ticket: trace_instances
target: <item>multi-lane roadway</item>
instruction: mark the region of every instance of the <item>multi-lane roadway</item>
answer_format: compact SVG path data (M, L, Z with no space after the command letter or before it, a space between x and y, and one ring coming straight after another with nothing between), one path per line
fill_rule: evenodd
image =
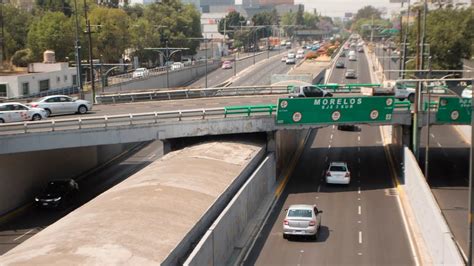
M321 264L344 265L411 265L415 264L414 254L395 188L392 181L392 171L386 158L379 127L363 126L357 131L340 131L333 126L312 133L305 148L287 185L250 254L249 264L264 265L317 265ZM282 227L285 211L291 204L315 204L323 211L321 232L317 241L299 240L285 240L282 236ZM358 76L357 80L348 80L344 78L345 69L334 69L329 83L367 83L371 81L366 58L363 53L359 53L356 61L349 62L346 58L339 58L345 61L346 68L356 69ZM328 185L324 181L324 176L330 161L344 161L348 163L351 173L351 183L347 186Z

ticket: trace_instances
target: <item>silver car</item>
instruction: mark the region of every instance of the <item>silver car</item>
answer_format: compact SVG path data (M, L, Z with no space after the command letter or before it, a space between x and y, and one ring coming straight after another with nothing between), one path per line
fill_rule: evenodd
M84 114L91 110L92 110L92 103L88 101L84 100L76 100L68 96L64 95L54 95L50 96L46 96L34 102L27 104L32 107L36 107L45 109L48 114L48 116L52 115L61 114L73 114L75 113Z
M10 103L0 103L0 123L15 122L19 122L31 120L35 121L38 120L44 119L47 117L47 113L44 109L40 108L32 108L20 103L12 102Z
M286 239L290 236L310 236L314 241L317 237L321 224L321 213L323 212L317 209L316 205L302 205L291 205L286 211L286 216L283 222L283 238Z

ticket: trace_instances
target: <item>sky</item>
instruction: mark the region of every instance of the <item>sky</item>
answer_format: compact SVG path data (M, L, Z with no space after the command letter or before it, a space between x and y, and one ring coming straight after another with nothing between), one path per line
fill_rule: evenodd
M305 4L305 11L311 12L315 7L318 12L325 16L336 17L343 17L346 12L351 12L355 13L364 6L371 5L377 8L386 8L388 17L393 11L400 11L400 3L394 4L389 3L389 0L295 0L295 4Z

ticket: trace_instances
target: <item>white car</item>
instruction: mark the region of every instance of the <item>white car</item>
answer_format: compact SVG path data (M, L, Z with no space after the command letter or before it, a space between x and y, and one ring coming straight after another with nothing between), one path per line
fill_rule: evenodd
M289 64L296 64L296 60L293 56L292 58L288 57L286 60L286 64L288 65Z
M317 209L316 205L302 205L292 205L286 210L286 214L285 218L283 222L283 238L286 239L290 236L309 236L316 240L321 224L321 213L323 212Z
M145 77L149 75L149 70L145 68L137 68L132 74L132 78L141 78Z
M175 62L171 64L170 69L171 70L178 70L182 68L184 68L184 64L180 62Z
M44 119L47 117L47 113L44 109L40 108L35 108L29 107L23 104L15 102L9 103L0 103L0 123L15 122L19 122L31 120L34 121Z
M296 56L297 59L301 59L304 58L304 52L305 54L304 50L301 49L297 51Z
M46 96L28 104L30 107L37 108L43 108L47 112L47 116L59 114L76 114L74 113L84 114L91 110L93 106L91 102L84 100L77 100L65 95L52 95L50 96Z
M347 163L343 162L331 162L326 173L326 183L331 184L349 184L350 182L351 176Z
M296 56L294 52L290 52L287 54L287 58L289 59L293 59L297 57Z
M470 85L466 87L462 92L461 97L463 98L467 98L472 99L472 85Z

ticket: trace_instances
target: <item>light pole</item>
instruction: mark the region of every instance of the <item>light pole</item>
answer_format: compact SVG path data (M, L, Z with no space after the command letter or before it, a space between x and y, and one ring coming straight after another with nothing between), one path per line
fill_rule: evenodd
M474 141L474 115L472 114L474 107L472 99L471 100L471 147L470 151L469 184L469 211L468 222L469 226L468 235L468 261L467 265L473 265L473 250L472 252L473 246L472 242L473 240L473 229L474 207L474 168L473 170L474 164L474 150L472 144ZM471 83L472 88L474 88L474 77Z
M429 172L429 155L430 135L430 111L431 95L431 91L429 87L428 88L428 96L427 115L428 113L427 120L427 126L426 141L427 141L425 149L425 176L426 180L428 180ZM428 79L432 78L431 77L431 55L428 59L428 68L429 70L428 75Z
M166 75L167 84L167 88L169 88L169 65L167 65L172 56L177 53L184 50L188 50L190 48L181 48L169 47L168 44L168 40L165 40L165 48L143 48L146 50L152 50L157 52L162 55L165 59ZM164 53L160 50L164 50L165 51ZM170 51L170 50L172 50L171 54Z
M83 87L82 82L81 67L82 69L81 62L80 50L81 48L79 38L79 30L80 32L79 26L78 13L77 4L77 0L74 0L75 15L76 33L75 47L76 67L76 82L79 88L80 96L81 99L84 99Z
M88 18L87 13L87 4L86 0L84 0L84 11L87 31L85 32L88 36L89 59L90 69L91 88L92 92L92 98L94 102L95 100L95 90L94 75L93 64L92 45L92 40L91 33L92 35L90 21Z

